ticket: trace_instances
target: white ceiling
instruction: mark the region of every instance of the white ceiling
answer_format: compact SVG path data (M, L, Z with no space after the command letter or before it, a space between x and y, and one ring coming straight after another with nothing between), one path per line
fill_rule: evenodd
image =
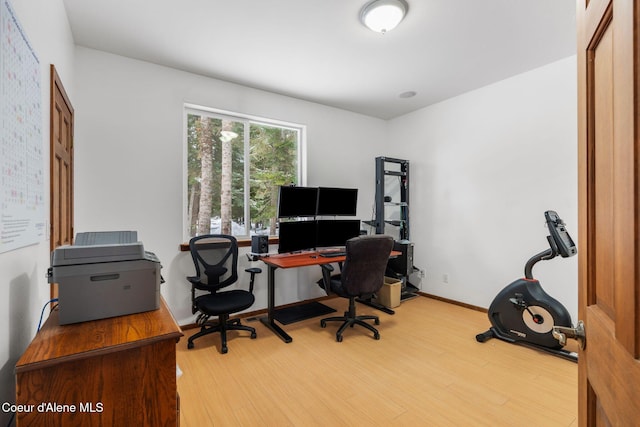
M575 54L575 0L408 0L410 10L403 22L394 30L384 35L372 32L359 23L359 11L368 0L63 0L76 44L244 85L386 119L395 117L474 89ZM417 91L416 97L405 99L397 96L406 91Z

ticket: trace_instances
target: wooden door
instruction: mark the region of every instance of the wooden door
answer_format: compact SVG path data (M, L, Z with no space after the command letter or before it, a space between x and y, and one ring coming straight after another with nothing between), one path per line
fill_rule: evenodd
M73 239L73 135L74 111L53 63L51 67L50 90L51 95L50 110L50 221L51 226L50 233L50 251L61 245L71 244ZM51 284L51 298L57 298L57 285Z
M640 423L640 223L640 189L639 134L640 57L638 50L640 3L636 0L578 0L577 13L578 34L579 164L579 317L585 321L586 347L579 355L579 426L631 426Z

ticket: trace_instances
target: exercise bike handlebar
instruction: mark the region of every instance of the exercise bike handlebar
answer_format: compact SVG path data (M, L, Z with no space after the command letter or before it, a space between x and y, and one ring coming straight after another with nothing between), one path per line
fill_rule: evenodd
M577 249L574 243L566 229L564 221L561 219L555 211L545 211L545 217L550 234L550 236L555 244L556 248L558 254L565 258L577 254Z
M555 211L546 211L545 214L546 223L550 233L547 238L550 248L535 255L529 259L525 265L525 279L534 279L532 273L533 266L539 261L552 259L559 255L563 257L569 257L575 255L577 251L575 244L566 230L564 222L559 217Z

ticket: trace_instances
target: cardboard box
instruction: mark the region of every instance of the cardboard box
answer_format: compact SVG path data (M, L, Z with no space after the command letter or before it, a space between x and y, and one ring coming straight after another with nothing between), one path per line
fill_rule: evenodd
M397 279L386 277L384 277L384 283L382 287L377 294L377 302L388 308L394 308L399 306L401 301L401 282Z

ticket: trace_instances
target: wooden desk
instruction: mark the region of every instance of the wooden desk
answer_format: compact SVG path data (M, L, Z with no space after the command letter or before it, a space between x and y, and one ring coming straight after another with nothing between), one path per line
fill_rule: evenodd
M17 412L16 426L179 426L179 409L176 380L176 343L182 335L181 330L161 297L161 308L153 311L62 326L58 323L58 313L55 309L16 364L16 404L32 408L32 412Z
M263 324L282 339L286 343L292 342L292 338L281 327L275 323L275 270L278 268L293 268L344 262L347 256L326 257L320 256L320 252L314 251L309 251L295 254L284 254L272 255L260 258L268 267L268 304L267 315L259 319ZM392 251L390 257L391 258L401 255L400 251Z

